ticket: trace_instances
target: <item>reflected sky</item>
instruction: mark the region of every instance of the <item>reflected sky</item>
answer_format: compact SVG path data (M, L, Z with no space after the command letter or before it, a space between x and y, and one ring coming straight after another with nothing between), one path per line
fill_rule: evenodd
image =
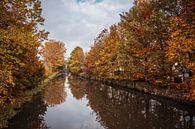
M181 104L176 102L152 96L138 92L123 88L107 86L97 82L92 82L84 80L70 76L71 77L59 77L52 80L45 89L42 94L35 96L32 102L27 103L24 107L22 112L20 113L11 121L9 129L195 129L195 107L190 106Z
M88 100L84 95L80 98L76 97L79 96L75 93L73 96L71 89L69 88L71 87L68 82L68 79L66 79L65 87L64 89L67 94L67 97L65 102L59 105L57 105L54 107L48 107L47 110L46 114L44 117L45 123L52 129L104 129L96 120L96 115L94 111L92 110L90 106L86 106L88 105ZM77 88L77 84L72 86L76 86Z

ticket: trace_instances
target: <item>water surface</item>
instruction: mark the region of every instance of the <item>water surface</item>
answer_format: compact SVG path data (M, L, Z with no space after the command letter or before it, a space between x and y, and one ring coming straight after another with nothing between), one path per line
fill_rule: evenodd
M84 80L75 77L69 76L71 77L59 77L54 79L48 84L43 92L33 98L32 102L27 103L19 114L10 122L9 129L195 129L195 107L189 106L172 101L160 98L123 88L107 86L97 82L92 82Z

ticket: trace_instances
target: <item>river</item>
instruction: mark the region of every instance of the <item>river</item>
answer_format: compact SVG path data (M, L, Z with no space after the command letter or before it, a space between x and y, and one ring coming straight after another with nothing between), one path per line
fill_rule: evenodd
M179 103L139 92L124 88L109 86L101 84L101 83L84 80L71 76L67 77L58 77L49 82L43 92L35 96L32 101L25 104L21 112L13 118L10 122L8 129L195 129L195 107L190 106Z

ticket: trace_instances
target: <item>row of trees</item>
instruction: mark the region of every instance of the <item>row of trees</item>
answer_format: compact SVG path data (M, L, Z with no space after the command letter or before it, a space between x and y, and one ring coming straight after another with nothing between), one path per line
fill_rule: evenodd
M0 110L1 108L0 115L0 128L6 125L6 120L13 115L12 109L18 105L20 105L23 99L25 91L35 88L43 79L44 69L42 65L37 56L38 52L38 48L43 40L47 38L48 33L43 30L39 30L38 26L43 24L44 19L41 15L41 4L39 0L1 0L0 3Z
M155 84L166 85L173 84L174 81L178 82L182 81L182 83L176 86L177 88L181 88L190 93L188 97L195 99L195 74L194 76L195 65L195 0L174 0L170 2L169 0L159 0L141 1L137 0L132 8L127 12L121 14L121 20L117 25L113 25L108 29L103 30L95 40L95 41L89 52L86 54L84 62L80 68L81 70L75 72L83 72L89 75L104 78L138 80L144 80ZM72 53L70 59L74 59ZM182 75L181 80L177 80ZM80 60L83 56L79 57ZM73 62L79 61L74 60ZM71 71L71 64L70 69Z
M27 89L31 89L38 84L39 84L42 79L42 75L44 74L43 67L37 56L38 52L38 48L41 44L41 42L46 38L48 33L43 30L38 30L38 25L42 25L44 20L41 14L41 4L39 0L0 0L0 13L1 11L0 20L0 76L0 105L1 109L8 104L13 103L20 94Z
M37 88L39 84L43 81L45 73L45 68L49 68L54 66L57 67L63 66L65 62L63 56L66 50L63 44L58 42L52 43L45 43L45 46L42 47L41 55L44 60L45 66L39 58L39 49L42 43L47 37L48 33L44 30L39 29L41 25L43 25L44 20L41 14L42 9L40 0L0 0L0 110L0 128L6 125L6 120L13 116L12 109L16 108L24 102L24 98L27 97L27 91L31 94L30 92ZM57 59L53 58L52 54L59 57ZM53 59L58 60L54 63ZM53 48L51 52L50 53L50 48Z

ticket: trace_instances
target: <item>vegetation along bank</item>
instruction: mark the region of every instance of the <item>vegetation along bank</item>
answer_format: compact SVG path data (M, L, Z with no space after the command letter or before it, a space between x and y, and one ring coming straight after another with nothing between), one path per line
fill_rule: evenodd
M85 54L81 47L76 47L72 52L68 62L68 67L71 73L82 76L91 78L97 80L115 83L118 85L125 85L132 88L138 89L142 91L161 96L164 96L178 100L186 101L194 103L195 97L195 21L195 0L175 0L171 1L167 0L162 1L158 0L152 1L153 0L144 2L136 1L133 7L127 12L122 13L120 22L111 26L110 28L103 30L95 40L89 51ZM144 85L139 83L133 86L131 82L145 82Z
M21 106L32 98L32 96L41 90L46 82L52 77L61 71L65 66L64 55L66 51L64 44L60 42L56 41L50 41L43 43L47 38L48 33L44 30L39 29L41 25L43 25L44 20L41 14L42 9L40 0L1 0L0 3L0 61L0 124L0 128L7 126L8 120L12 118L19 110ZM48 58L48 54L53 55ZM57 50L56 54L52 53ZM55 58L55 61L52 60Z

